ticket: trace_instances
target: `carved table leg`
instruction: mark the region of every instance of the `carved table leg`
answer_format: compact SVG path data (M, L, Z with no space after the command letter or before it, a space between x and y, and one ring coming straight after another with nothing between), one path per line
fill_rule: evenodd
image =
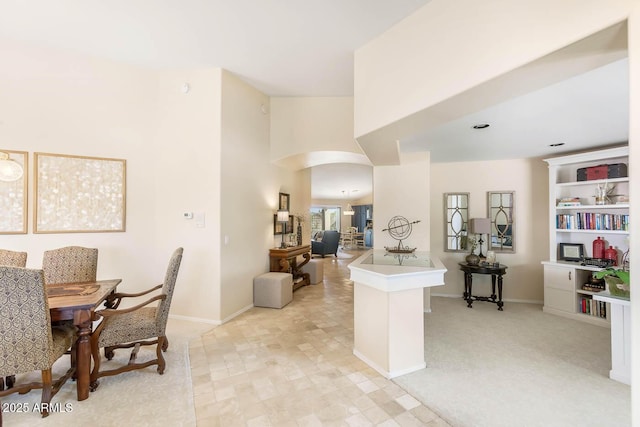
M80 401L87 399L89 395L89 389L91 362L91 354L89 338L92 328L91 313L87 310L79 310L74 313L74 323L78 329L78 336L76 346L76 360L77 392L77 399Z
M496 297L496 275L494 274L491 275L492 287L492 291L491 298L495 303Z
M473 303L472 294L472 274L470 273L465 273L465 282L467 285L467 307L472 308L472 301Z
M503 281L503 276L499 274L498 279L498 303L497 301L498 309L499 311L503 311L502 291Z

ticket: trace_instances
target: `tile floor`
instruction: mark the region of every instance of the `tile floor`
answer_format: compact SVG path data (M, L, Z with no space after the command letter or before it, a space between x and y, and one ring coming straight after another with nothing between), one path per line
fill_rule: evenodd
M353 286L347 265L353 259L328 257L324 261L324 282L297 290L291 303L282 309L254 308L192 341L190 345L191 367L197 423L201 427L220 426L449 426L446 422L390 380L386 379L352 354L353 336Z

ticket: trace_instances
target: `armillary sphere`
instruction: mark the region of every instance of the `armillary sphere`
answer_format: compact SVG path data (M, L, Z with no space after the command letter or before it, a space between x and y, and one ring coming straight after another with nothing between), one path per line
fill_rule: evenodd
M410 222L403 216L394 216L389 220L387 228L381 231L387 231L392 238L398 240L398 245L392 248L384 247L390 252L407 253L415 251L415 248L406 247L402 245L402 241L409 237L412 231L412 225L420 222L419 220Z

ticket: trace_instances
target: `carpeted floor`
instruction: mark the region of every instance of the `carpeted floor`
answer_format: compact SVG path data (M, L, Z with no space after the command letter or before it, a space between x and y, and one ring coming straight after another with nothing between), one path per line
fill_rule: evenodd
M65 412L51 413L48 417L43 419L38 412L32 412L41 397L41 390L34 390L25 395L13 394L2 398L3 412L3 425L7 427L20 426L64 426L86 424L104 427L117 426L196 426L191 377L189 366L189 336L182 334L167 334L171 345L165 355L167 366L163 375L157 374L155 366L114 376L101 378L99 388L86 400L78 402L76 398L75 382L69 380L52 400L52 404L60 403ZM126 363L130 352L126 350L116 350L116 357L110 363L103 359L103 367L116 361ZM155 351L148 347L139 351L138 361L148 360L154 357ZM69 365L68 357L64 356L53 368L58 371ZM167 393L176 397L167 399ZM19 409L24 412L14 412Z
M471 310L461 298L432 297L432 312L425 315L425 345L426 369L393 380L453 426L527 427L532 426L631 426L630 387L607 378L610 367L610 333L608 329L543 313L540 305L506 302L504 312L497 311L494 304L475 301Z

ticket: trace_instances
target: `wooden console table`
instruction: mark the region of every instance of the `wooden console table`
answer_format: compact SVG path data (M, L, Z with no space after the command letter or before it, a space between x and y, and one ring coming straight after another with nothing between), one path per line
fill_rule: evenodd
M474 300L487 301L497 304L499 311L503 311L502 291L503 285L503 277L506 273L507 266L502 264L494 265L488 265L482 264L476 265L468 264L464 262L459 263L461 269L464 273L464 281L465 289L463 297L467 302L469 308L471 308ZM480 274L491 275L492 285L492 293L490 297L482 296L474 296L472 293L472 274ZM496 279L497 277L498 291L498 295L496 300Z
M310 285L310 274L301 271L301 267L308 263L311 258L311 244L284 248L273 248L269 250L270 264L270 272L284 272L293 274L293 291L303 286ZM303 255L304 261L298 264L297 257Z

